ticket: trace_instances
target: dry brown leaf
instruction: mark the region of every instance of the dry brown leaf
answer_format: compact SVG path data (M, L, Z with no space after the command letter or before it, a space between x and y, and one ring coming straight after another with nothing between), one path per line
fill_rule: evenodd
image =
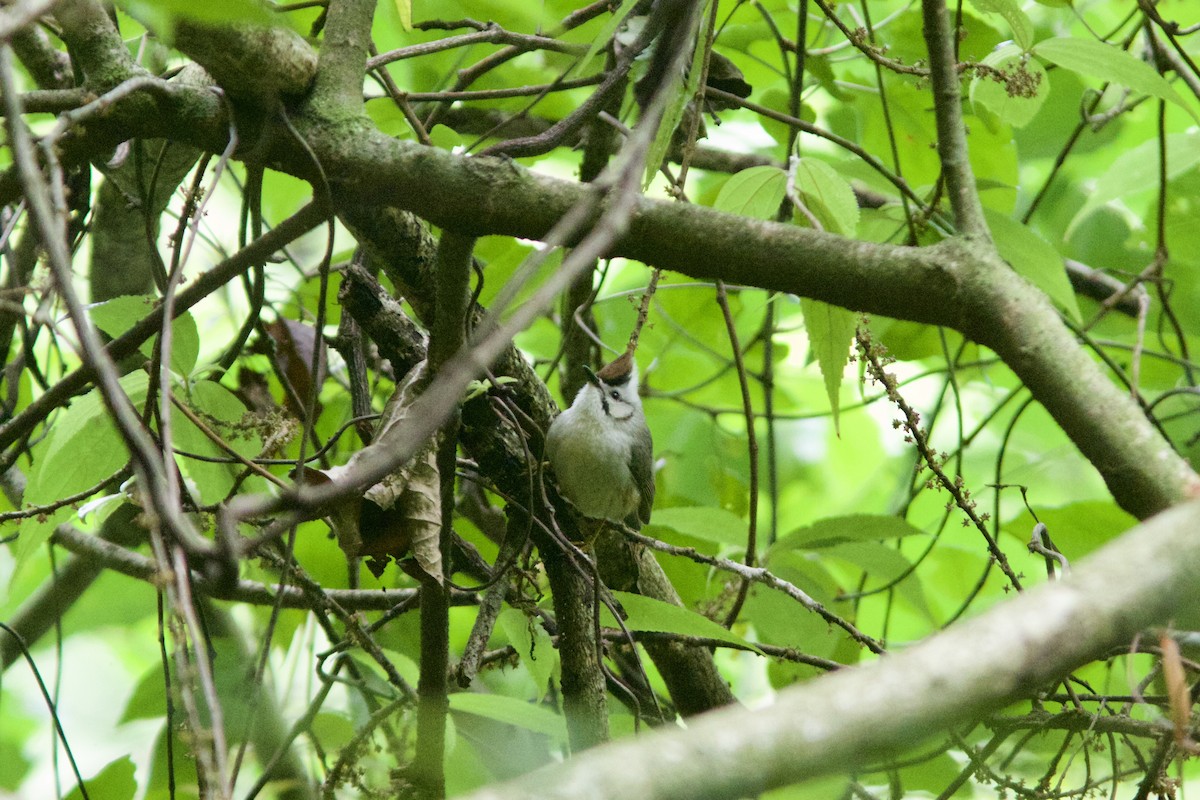
M1177 746L1190 752L1196 752L1196 743L1192 741L1189 735L1192 703L1191 694L1178 644L1168 630L1160 636L1162 674L1169 702L1170 714L1174 729Z
M434 437L413 459L367 490L362 498L342 505L331 513L331 520L340 546L349 557L368 558L368 566L378 578L390 557L398 562L411 555L424 575L440 583L443 579L440 543L441 521L441 502L440 479L436 463L438 439ZM384 411L375 440L392 427L402 424L418 395L425 369L423 364L410 372L396 390ZM322 472L328 479L336 481L340 474L353 466L360 454L356 453L346 465Z

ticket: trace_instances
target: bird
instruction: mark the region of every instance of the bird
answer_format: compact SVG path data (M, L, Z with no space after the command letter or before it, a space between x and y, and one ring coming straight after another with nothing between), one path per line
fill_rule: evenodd
M632 353L627 351L597 372L585 366L587 381L576 395L571 405L553 421L546 435L545 453L555 474L560 492L584 517L625 524L635 530L650 521L655 492L652 436L646 421L638 391L638 372Z

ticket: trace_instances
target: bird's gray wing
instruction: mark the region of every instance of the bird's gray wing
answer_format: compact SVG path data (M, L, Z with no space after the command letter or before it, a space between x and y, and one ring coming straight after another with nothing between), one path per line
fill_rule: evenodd
M636 439L630 453L630 470L639 492L639 505L637 511L637 517L642 525L649 524L655 493L655 486L653 470L653 448L652 439L647 429L647 435L644 440Z

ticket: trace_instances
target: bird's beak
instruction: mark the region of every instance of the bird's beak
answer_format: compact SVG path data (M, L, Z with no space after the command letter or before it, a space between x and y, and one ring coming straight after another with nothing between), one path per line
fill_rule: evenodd
M582 367L587 377L588 382L595 386L599 387L600 382L599 379L593 370L586 364L582 366Z

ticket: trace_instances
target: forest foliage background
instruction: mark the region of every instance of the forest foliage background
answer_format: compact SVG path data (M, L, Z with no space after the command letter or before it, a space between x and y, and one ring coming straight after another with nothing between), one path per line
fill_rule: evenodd
M1192 776L1194 550L1200 423L1195 352L1200 330L1200 8L1190 1L683 2L326 2L24 0L0 4L0 76L7 146L1 151L0 458L5 471L0 502L0 796L140 797L491 796L615 796L812 797L1168 795ZM541 438L556 409L636 332L644 409L655 439L656 508L646 528L589 535L541 468ZM655 49L635 56L665 16Z

